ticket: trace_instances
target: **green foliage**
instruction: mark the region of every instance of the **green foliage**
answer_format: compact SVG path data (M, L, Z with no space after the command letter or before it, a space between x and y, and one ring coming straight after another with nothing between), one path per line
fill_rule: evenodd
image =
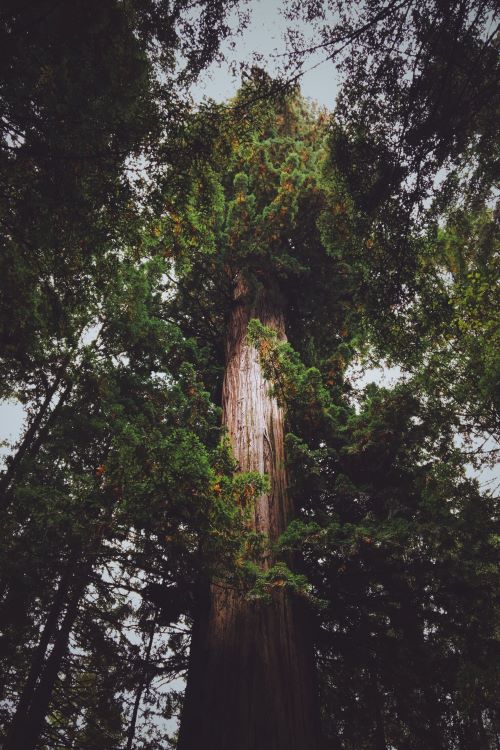
M339 385L333 379L323 382L323 376L318 368L305 366L291 345L278 339L276 332L263 325L260 321L253 319L248 324L248 338L258 351L264 374L271 384L273 394L281 405L286 406L289 420L300 419L302 423L307 423L311 432L323 422L334 417L339 418L342 411L333 401L330 386ZM339 351L337 358L340 373L345 364ZM333 368L333 356L330 363ZM329 371L329 377L334 375Z
M159 719L177 712L180 696L161 687L184 673L199 590L208 580L222 581L264 604L287 594L307 601L319 675L324 730L330 744L346 750L384 748L492 748L498 715L498 501L469 476L469 462L480 468L496 454L489 441L498 429L498 217L489 198L494 170L494 45L482 34L490 5L404 3L398 6L363 3L358 34L354 15L342 17L344 33L360 40L344 67L349 74L333 120L306 104L296 89L282 90L256 69L228 107L207 104L191 113L179 90L212 58L226 32L224 3L201 3L194 21L188 3L106 1L69 7L42 2L7 8L0 21L6 72L0 88L3 191L0 313L2 393L26 406L26 428L1 477L0 612L4 737L17 706L25 732L35 726L37 706L47 704L33 747L123 748L138 698L143 748L164 747L167 740ZM274 565L259 564L271 541L251 528L255 498L270 491L269 477L238 471L219 422L226 316L232 307L235 278L242 274L255 297L266 283L273 288L285 313L288 343L254 319L247 330L273 394L287 413L286 457L296 517L273 546ZM349 365L366 351L400 364L405 378L390 390L373 384L360 391L350 382ZM131 176L137 157L148 165L148 178ZM52 685L42 689L58 651ZM302 4L313 19L323 4ZM35 672L25 709L21 698ZM431 183L445 169L439 192Z
M325 727L347 747L358 747L383 718L387 739L414 748L438 742L451 747L465 732L477 736L477 716L483 711L483 747L488 745L498 708L492 692L496 677L491 660L497 646L498 568L495 543L498 503L490 494L480 492L476 481L466 478L465 464L469 457L453 443L457 423L446 399L440 399L419 374L391 390L368 385L360 402L352 403L347 386L343 395L324 387L319 372L312 377L296 352L257 321L250 321L249 338L259 352L266 375L287 409L288 425L295 432L287 435L286 448L294 498L301 511L277 543L282 554L301 557L303 580L290 582L283 572L283 585L308 598L315 606L318 625L316 645L321 678ZM257 595L272 595L275 571L259 577L255 570ZM436 678L428 685L429 669ZM310 414L315 414L314 429L310 424Z
M166 259L153 256L155 235L151 220L158 183L179 155L171 146L188 112L180 89L212 59L229 28L224 24L228 3L200 3L194 20L188 3L127 2L105 1L71 5L48 2L6 3L0 21L2 80L0 85L2 190L1 202L0 363L3 397L15 398L26 407L26 430L8 459L1 481L1 578L2 740L22 746L123 748L142 666L132 633L149 627L141 617L141 589L162 578L182 594L177 616L189 612L196 573L208 554L199 551L211 533L210 516L214 509L212 453L218 441L220 416L201 379L206 354L168 319L162 304L171 291ZM153 675L178 674L183 668L184 638L159 651ZM4 738L17 707L19 737ZM168 700L153 686L151 696L161 704ZM52 685L48 676L58 658Z
M182 318L186 330L197 330L220 358L220 344L214 343L232 301L232 288L237 274L242 274L253 291L264 281L274 283L289 307L290 333L297 348L315 350L327 359L332 349L353 338L358 316L352 302L352 276L344 261L324 247L318 223L321 216L330 211L329 190L323 175L326 154L327 116L306 104L297 91L279 95L272 102L258 96L262 82L257 70L234 100L232 109L202 111L200 119L219 122L208 134L209 151L203 155L197 151L181 181L173 178L165 188L166 211L161 223L158 250L174 260L180 293L173 302L174 314ZM316 326L315 307L319 304L326 309L320 325ZM194 124L191 135L196 141L201 125ZM240 109L248 98L250 102L243 118ZM200 309L207 320L201 329Z

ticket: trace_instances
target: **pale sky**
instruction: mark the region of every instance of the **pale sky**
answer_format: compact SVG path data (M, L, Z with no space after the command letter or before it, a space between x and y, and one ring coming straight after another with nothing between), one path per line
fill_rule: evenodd
M195 101L199 101L205 96L219 101L223 101L233 96L240 85L239 76L231 76L230 63L243 61L250 64L255 53L263 57L256 62L273 76L288 57L285 36L286 29L289 24L283 17L280 11L282 4L281 0L254 0L247 5L250 13L250 22L241 37L237 37L235 49L231 50L229 42L223 46L223 52L227 57L227 62L223 64L213 64L202 76L199 83L192 91ZM333 109L338 88L338 78L333 63L325 59L325 53L308 56L305 74L301 78L302 93L328 109ZM232 14L232 28L236 26L236 15Z

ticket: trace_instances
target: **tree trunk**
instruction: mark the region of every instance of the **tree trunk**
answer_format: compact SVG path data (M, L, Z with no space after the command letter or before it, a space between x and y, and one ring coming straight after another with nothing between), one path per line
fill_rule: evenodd
M134 701L131 719L127 735L127 741L125 750L132 750L134 742L136 727L142 696L147 683L151 653L156 629L156 625L158 614L156 610L154 617L144 656L144 669L141 675Z
M78 608L87 584L87 579L83 578L75 587L71 593L61 625L54 638L53 646L33 695L32 702L26 714L26 722L20 725L16 723L9 732L2 750L35 750L43 730L46 717L49 710L54 687L60 667L67 652L70 635L78 613Z
M189 672L179 740L179 750L209 749L224 750L313 750L318 747L319 722L316 710L316 694L312 650L305 613L286 591L276 591L270 604L259 601L248 601L243 594L223 582L213 581L199 612L193 633ZM246 340L247 325L251 318L256 318L285 338L283 310L277 291L262 288L252 293L240 275L235 291L235 302L228 324L226 342L226 368L223 387L223 421L230 437L235 458L241 471L256 471L270 475L270 493L262 496L255 503L253 527L275 540L285 528L292 515L284 462L284 418L282 410L269 393L269 385L264 379L257 352ZM261 562L264 568L273 563L268 553Z
M54 396L62 381L67 365L67 361L60 369L53 383L48 390L44 399L37 413L18 446L17 450L11 459L6 469L0 478L0 510L5 510L11 499L12 484L16 474L25 457L35 454L42 443L48 429L69 396L71 389L71 385L66 386L57 403L48 417L46 423L42 428L42 423L48 411ZM36 441L37 431L39 434Z
M5 746L6 750L19 734L23 732L27 722L28 711L34 700L37 682L43 669L47 650L57 627L58 620L65 604L73 570L74 560L70 564L61 577L44 626L41 633L39 642L33 654L29 670L13 717L10 725Z

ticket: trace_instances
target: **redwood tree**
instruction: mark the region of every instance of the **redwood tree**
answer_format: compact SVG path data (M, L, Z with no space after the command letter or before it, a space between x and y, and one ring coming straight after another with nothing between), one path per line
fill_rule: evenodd
M236 559L236 570L205 568L194 611L191 656L179 741L179 747L314 747L321 744L317 707L320 703L322 731L335 748L462 747L479 731L481 747L490 747L497 707L491 696L496 567L481 564L495 555L485 524L494 517L494 501L465 476L466 453L453 444L461 426L455 407L414 368L411 349L391 350L401 364L413 368L407 382L390 391L373 386L358 393L345 368L370 340L393 346L384 324L389 318L409 335L415 317L422 330L432 329L442 268L431 236L410 225L397 197L375 219L364 216L338 153L339 128L322 114L307 107L296 91L281 97L262 98L263 75L256 71L234 100L212 120L206 114L197 125L206 145L203 154L194 152L188 171L171 179L157 247L174 263L177 293L168 305L185 332L205 342L214 365L212 391L223 407L223 424L239 471L268 475L269 490L242 497L248 530L255 538ZM481 627L462 613L466 607L461 591L482 611ZM444 353L432 335L419 344L441 362ZM361 159L352 165L362 186L373 177ZM454 335L444 313L439 319L449 335ZM429 686L428 671L440 676ZM468 670L479 675L473 688Z
M298 94L248 105L256 90L253 80L242 89L213 144L211 160L193 164L191 193L169 208L163 227L178 258L179 293L176 304L196 321L200 303L214 319L223 344L220 360L224 370L221 399L223 422L238 472L258 472L269 480L267 491L247 497L247 527L260 542L241 563L242 571L261 581L261 592L250 594L243 575L232 577L216 575L201 583L195 618L187 689L181 725L179 747L256 748L314 748L319 746L319 708L313 662L312 615L308 608L306 592L297 583L297 560L276 552L276 543L295 515L285 465L285 414L282 401L264 372L261 349L248 338L248 324L254 319L285 342L290 318L301 319L308 336L314 338L314 324L306 323L311 302L301 305L300 275L321 255L326 267L331 264L322 247L316 222L325 200L319 186L325 118L309 112ZM332 307L330 333L338 337L338 299ZM319 276L315 294L324 294ZM241 118L241 107L251 114Z
M467 475L467 460L479 467L496 455L492 434L498 434L498 213L491 209L496 47L479 30L489 18L489 3L437 3L428 20L423 2L369 3L347 69L349 76L334 122L304 104L297 92L280 95L277 84L255 70L234 101L192 112L173 96L171 75L153 76L151 62L169 67L177 57L177 36L193 74L214 53L227 3L204 3L192 24L190 2L93 3L100 13L79 2L80 26L67 9L48 1L13 7L1 17L7 53L13 59L0 98L5 110L3 160L10 187L5 196L2 370L5 392L28 404L28 426L1 480L1 673L0 737L9 748L76 747L88 750L170 747L164 720L175 714L183 696L163 692L164 683L189 672L179 742L181 747L314 748L321 744L319 725L329 747L350 750L493 749L498 721L498 504ZM371 350L372 357L389 357L405 370L403 381L391 388L358 387L348 364ZM130 156L145 151L155 165L147 186L126 182ZM438 168L450 169L443 188L431 190ZM92 323L101 333L90 342L81 332ZM409 54L399 57L399 41L410 38ZM441 108L443 86L453 106ZM106 55L92 54L104 38Z
M317 748L319 721L313 672L312 647L304 614L286 590L279 587L270 595L270 601L250 600L245 591L221 579L213 578L197 612L179 747L188 748L199 746L218 748ZM284 302L277 288L265 282L252 289L242 270L234 283L234 300L227 324L225 338L226 362L222 397L224 426L228 433L238 469L247 472L257 472L269 476L269 489L252 500L249 523L252 530L265 536L268 542L256 561L265 571L276 561L270 547L284 531L294 512L288 492L284 457L284 414L264 377L258 351L247 339L247 327L250 319L255 318L276 332L281 339L285 337Z

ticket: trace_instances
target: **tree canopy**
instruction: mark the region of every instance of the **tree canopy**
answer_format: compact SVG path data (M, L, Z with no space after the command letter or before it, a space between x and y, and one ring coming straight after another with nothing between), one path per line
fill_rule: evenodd
M208 580L222 580L264 605L281 589L304 606L311 629L325 747L343 750L493 750L498 744L498 487L482 485L475 473L494 464L499 434L498 210L494 198L497 167L498 41L494 3L340 2L332 23L328 2L284 3L290 21L300 18L316 30L317 46L338 60L343 79L333 115L305 101L294 78L287 84L253 67L232 101L192 106L187 88L217 55L230 30L229 11L244 11L243 3L118 1L47 3L6 4L0 16L2 74L0 82L1 236L0 311L2 396L25 405L25 426L0 475L0 656L2 663L0 722L4 750L173 748L199 594ZM271 541L248 526L252 503L269 488L267 475L239 471L221 421L225 337L239 277L255 296L266 285L282 300L287 340L255 319L246 333L286 421L285 456L295 516L279 539ZM397 384L358 384L356 369L390 364L400 368ZM312 48L291 35L289 50L294 67L306 59ZM258 565L259 554L272 543L273 565Z

